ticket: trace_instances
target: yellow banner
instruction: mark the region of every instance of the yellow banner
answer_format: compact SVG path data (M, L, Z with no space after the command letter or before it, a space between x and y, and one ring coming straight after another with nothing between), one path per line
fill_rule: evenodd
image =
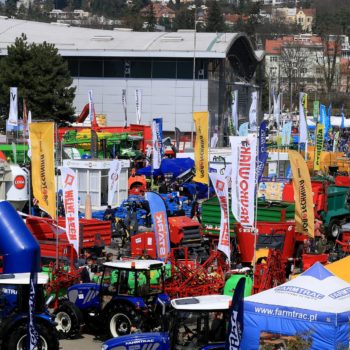
M310 175L305 161L301 154L296 151L289 151L289 158L291 166L292 173L294 194L295 204L295 212L296 232L299 232L313 238L314 236L314 214L312 190L311 181Z
M40 208L49 214L52 218L56 219L56 194L55 183L54 144L54 123L50 122L45 122L35 123L31 123L29 128L30 132L31 154L31 167L33 195L38 200L38 204Z
M208 112L194 112L193 117L196 127L196 140L194 150L195 162L196 174L193 180L201 183L208 184Z
M318 171L319 169L320 171L321 157L321 153L323 149L324 141L324 125L319 123L317 125L315 137L315 141L314 158L314 170Z

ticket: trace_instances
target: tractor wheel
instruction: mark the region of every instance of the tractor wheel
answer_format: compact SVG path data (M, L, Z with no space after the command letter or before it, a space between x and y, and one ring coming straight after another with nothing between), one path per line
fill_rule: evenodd
M39 334L39 340L38 345L33 349L38 350L59 350L59 343L58 339L57 334L54 330L54 328L47 327L42 324L37 324L36 329ZM27 325L22 325L14 329L10 333L8 339L6 343L5 349L12 350L27 350L27 340L28 330Z
M81 311L73 304L69 302L65 302L54 312L55 316L55 322L57 323L56 328L62 338L73 338L77 336L80 332L80 327L83 322L83 317Z
M111 310L108 318L109 334L113 337L118 337L124 335L130 334L131 326L136 324L137 326L139 320L135 312L131 307L123 305L115 305Z
M340 224L338 220L331 220L328 227L328 236L331 238L335 239L339 236L340 232Z

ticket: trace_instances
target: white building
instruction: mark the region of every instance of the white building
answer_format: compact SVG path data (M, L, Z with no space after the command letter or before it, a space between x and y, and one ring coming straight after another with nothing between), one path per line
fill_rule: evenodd
M194 31L181 31L174 33L144 32L134 32L119 30L99 30L8 19L0 19L0 55L6 55L7 49L22 32L26 34L29 42L40 43L44 41L55 44L61 54L68 62L76 88L76 97L74 103L78 114L88 101L88 90L93 91L96 112L107 115L107 125L123 125L124 113L122 102L122 90L126 89L128 123L136 123L135 90L139 88L142 92L142 123L147 124L155 117L163 117L164 130L173 131L176 126L182 131L189 132L193 129L192 111L210 111L212 127L224 130L225 119L230 113L230 101L226 98L236 81L243 82L241 98L248 95L248 91L254 79L255 70L259 61L264 56L261 51L257 57L246 35L233 33L194 33ZM242 113L246 113L247 104L241 104Z

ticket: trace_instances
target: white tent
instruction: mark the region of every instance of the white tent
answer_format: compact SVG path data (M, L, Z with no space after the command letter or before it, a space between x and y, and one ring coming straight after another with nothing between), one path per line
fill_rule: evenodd
M313 340L311 350L332 350L349 345L350 329L349 323L350 317L350 284L332 274L318 262L300 276L282 285L244 299L244 329L241 350L258 350L262 335L270 334L288 336L302 335L308 332Z

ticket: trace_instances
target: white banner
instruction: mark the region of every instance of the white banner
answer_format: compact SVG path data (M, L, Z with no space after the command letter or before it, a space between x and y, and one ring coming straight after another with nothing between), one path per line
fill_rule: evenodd
M127 104L126 89L122 89L122 103L124 111L124 127L127 127Z
M117 191L119 183L119 179L121 171L121 161L114 159L111 163L110 169L108 173L108 205L113 205L113 201L116 190Z
M76 173L72 169L68 167L61 167L61 176L63 192L63 201L65 210L66 226L66 233L68 240L74 247L79 258L79 225L78 208L79 204L78 199L78 181Z
M11 87L10 90L10 108L9 113L8 124L14 126L18 126L18 104L17 87Z
M236 135L238 132L238 90L233 90L235 91L231 91L232 101L232 119L233 125L235 129Z
M152 122L152 134L153 154L152 161L153 169L159 169L161 164L162 156L161 152L162 150L162 131L161 118L154 118Z
M232 177L231 175L232 182L231 186L232 194L231 192L232 200L232 212L237 221L244 227L252 227L254 224L254 210L255 200L256 174L257 139L255 135L251 135L244 137L230 137L232 156Z
M252 100L249 112L249 117L250 131L256 132L257 130L257 110L258 106L257 105L258 93L257 91L253 91L251 95L251 98Z
M273 94L273 111L274 119L277 124L277 129L279 129L280 123L280 110L281 98L280 94L278 94L276 95L274 91Z
M30 110L28 113L27 131L28 135L29 135L29 127L32 122L32 114ZM28 150L27 154L30 159L31 157L31 148L30 137L28 137L27 141L28 145Z
M220 234L219 238L218 249L224 253L227 257L230 262L230 235L229 212L228 189L228 185L225 176L217 173L209 173L209 176L214 188L220 204L221 211Z
M141 120L142 106L142 91L140 89L136 89L135 92L135 98L136 110L137 124L141 124Z
M211 138L210 142L210 146L211 148L215 148L217 146L218 140L218 134L216 133L215 132Z
M94 119L94 106L92 90L91 89L88 93L89 103L89 112L88 119L92 122Z
M301 92L300 91L299 98L299 143L307 143L307 128L305 116L304 107L304 97L305 93Z

